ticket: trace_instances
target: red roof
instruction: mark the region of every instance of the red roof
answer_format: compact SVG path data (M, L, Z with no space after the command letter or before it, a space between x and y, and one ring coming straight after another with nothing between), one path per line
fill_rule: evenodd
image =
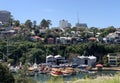
M96 67L103 67L103 65L101 64L97 64Z
M96 38L95 37L91 37L87 40L96 40Z
M54 40L54 38L48 38L48 40Z
M39 36L35 36L32 38L40 39L40 37Z

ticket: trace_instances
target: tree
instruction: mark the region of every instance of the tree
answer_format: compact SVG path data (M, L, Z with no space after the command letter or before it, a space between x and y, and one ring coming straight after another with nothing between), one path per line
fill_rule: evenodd
M116 27L115 29L114 26L111 26L106 28L100 29L101 33L100 36L103 37L107 36L109 33L112 33L116 31Z
M32 24L31 20L26 20L25 25L26 27L31 29L32 28Z
M48 28L49 30L49 26L51 25L51 20L47 20L43 19L40 23L40 27L46 29Z
M7 23L3 26L7 27L10 26L13 26L13 22L14 20L12 15L9 19L8 17Z
M40 33L39 29L35 29L34 33L36 34L34 35L38 35Z
M31 50L31 55L29 55L29 58L32 63L36 63L34 62L38 63L43 62L45 61L45 57L44 54L43 56L44 52L42 49L38 49L34 48L32 49Z
M20 26L20 21L18 20L16 20L15 19L14 24L13 26L18 27Z
M1 63L0 64L0 83L15 83L14 77L13 76L10 72L6 65Z
M89 30L93 32L95 38L97 32L99 31L98 28L94 27L91 27Z
M37 26L36 23L37 23L34 19L33 24L33 28L34 30Z

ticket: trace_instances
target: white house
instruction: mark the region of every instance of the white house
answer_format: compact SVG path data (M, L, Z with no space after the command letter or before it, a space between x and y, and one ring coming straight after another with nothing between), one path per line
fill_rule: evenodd
M85 56L81 55L83 56L79 56L73 59L73 63L77 64L78 65L83 65L94 66L96 62L96 57L94 56Z
M53 65L58 65L64 63L68 62L67 61L66 59L65 61L65 57L63 57L60 55L52 56L54 55L48 55L50 56L46 56L46 64Z
M53 55L49 55L47 56L46 57L46 64L52 65L53 63L53 65L56 64L56 60Z
M89 56L88 59L88 66L92 66L95 65L96 61L96 57L94 56Z

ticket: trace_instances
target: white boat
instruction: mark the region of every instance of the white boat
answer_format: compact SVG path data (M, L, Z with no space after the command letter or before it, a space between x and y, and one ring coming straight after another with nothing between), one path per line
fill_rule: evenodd
M72 75L72 73L66 70L61 72L63 73L63 76L68 76Z

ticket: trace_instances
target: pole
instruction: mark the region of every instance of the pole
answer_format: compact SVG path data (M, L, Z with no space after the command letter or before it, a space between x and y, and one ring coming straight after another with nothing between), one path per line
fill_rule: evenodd
M6 60L8 60L8 37L6 35L7 43L7 49Z

